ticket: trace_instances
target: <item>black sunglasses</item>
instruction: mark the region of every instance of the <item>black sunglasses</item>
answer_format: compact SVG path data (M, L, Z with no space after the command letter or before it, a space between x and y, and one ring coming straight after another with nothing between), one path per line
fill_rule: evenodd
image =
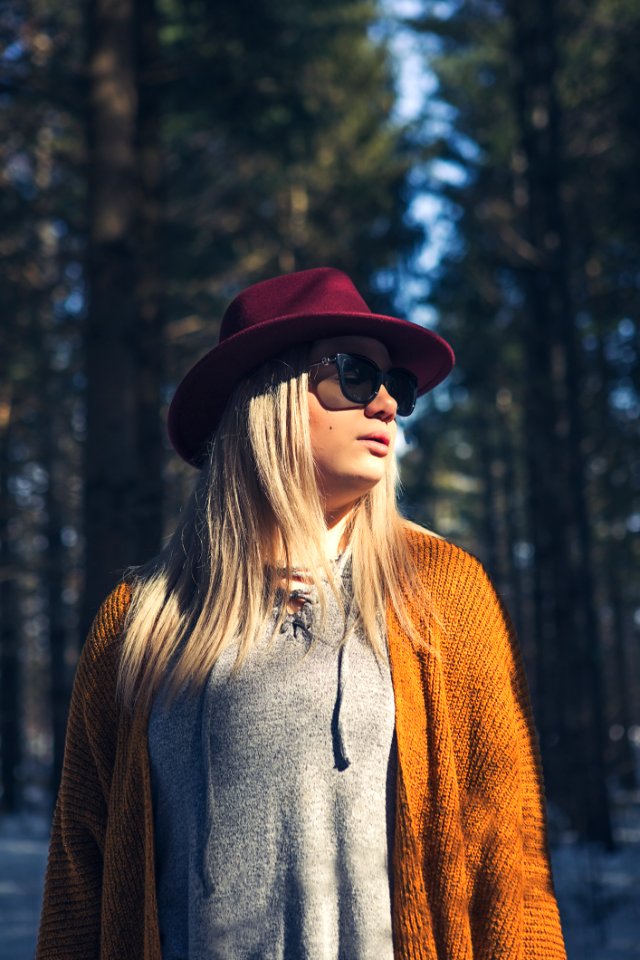
M356 354L339 353L333 356L324 357L319 361L309 364L310 367L335 363L338 371L340 389L345 398L357 404L367 405L375 398L383 383L390 395L397 402L397 416L408 416L413 411L416 402L418 383L414 373L402 368L394 368L384 372L370 359Z

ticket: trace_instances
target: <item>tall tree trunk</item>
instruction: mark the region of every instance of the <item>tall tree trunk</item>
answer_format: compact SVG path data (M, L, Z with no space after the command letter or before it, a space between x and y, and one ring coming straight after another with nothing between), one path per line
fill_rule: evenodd
M134 560L133 539L137 468L136 451L136 411L134 342L136 318L136 280L134 246L136 183L136 133L137 103L134 54L134 0L91 0L89 16L89 90L87 123L89 190L89 240L87 269L89 296L85 333L85 356L87 383L87 431L85 443L84 531L85 545L85 582L80 630L85 635L98 606L120 577L123 567Z
M611 623L615 669L614 673L615 691L613 717L623 726L624 734L617 743L617 753L620 770L620 784L627 789L635 789L637 785L634 752L629 736L633 723L633 664L629 663L624 612L624 590L620 575L620 570L628 567L623 555L624 545L615 541L611 532L615 519L616 491L611 482L611 469L606 469L600 479L602 491L602 505L599 512L608 529L602 552L602 566L604 570L604 585L612 613ZM610 416L608 399L612 388L611 379L604 349L603 336L598 336L597 341L597 361L600 386L595 407L602 454L610 460L613 455L608 442Z
M633 668L627 647L624 625L624 607L622 586L618 573L619 558L613 555L614 551L610 551L610 561L607 565L607 584L612 613L613 641L613 651L615 666L616 697L614 701L614 717L622 729L622 734L616 745L618 779L621 786L628 790L637 790L638 782L633 748L629 735L633 726L632 695Z
M524 599L520 567L514 570L515 563L519 512L518 493L519 489L516 472L516 450L514 434L510 416L511 398L501 397L499 392L497 400L498 432L497 449L504 468L502 478L504 505L505 574L504 579L505 589L509 587L508 606L517 629L521 644L524 649L525 657L528 662L532 653L530 644L525 643L529 633L525 630Z
M56 381L58 376L49 368L47 351L43 351L43 370L41 381L44 386L44 396L48 411L47 424L42 433L43 453L43 464L48 476L48 482L46 495L47 535L48 542L45 589L46 593L49 631L50 681L49 693L52 724L52 763L50 779L50 793L54 800L57 796L62 769L70 686L65 654L67 635L63 598L66 569L66 554L62 540L63 521L61 464L59 458L59 442L61 430L56 413L60 407L60 399Z
M497 514L498 506L498 498L495 451L492 444L492 433L489 426L491 420L486 408L487 402L486 395L479 396L480 414L476 421L474 432L482 482L482 505L483 559L493 578L498 575L498 558L499 554L498 543L499 519Z
M18 566L12 550L9 529L9 519L12 514L9 484L10 459L8 455L8 448L15 407L15 398L11 396L9 389L5 389L0 396L0 730L2 795L0 806L3 812L16 812L20 803L20 794L18 772L22 757L22 677L19 636L19 608L17 600L18 580Z
M160 137L159 96L160 85L157 14L155 0L137 0L137 32L136 36L138 103L138 216L136 249L137 275L136 377L135 382L138 463L135 548L138 559L142 561L157 553L161 542L163 510L163 426L160 415L164 377L164 325L163 294L164 262L163 173Z
M568 242L561 202L562 155L559 138L559 111L556 94L555 23L553 0L524 4L513 1L508 5L513 31L516 105L528 198L526 214L528 238L537 254L525 278L529 297L528 368L529 473L532 496L532 523L537 535L537 563L541 577L541 599L550 616L541 615L541 634L544 644L540 675L547 701L550 680L554 685L552 696L565 706L561 716L547 717L541 731L555 791L566 781L567 763L573 768L562 801L582 835L612 848L613 843L605 777L605 719L599 660L600 642L596 617L581 445L583 430L579 398L579 376L573 305L569 285Z

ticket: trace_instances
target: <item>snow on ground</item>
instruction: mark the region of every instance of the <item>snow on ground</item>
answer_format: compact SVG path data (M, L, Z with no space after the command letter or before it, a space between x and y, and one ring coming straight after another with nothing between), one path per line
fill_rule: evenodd
M554 850L552 856L555 883L569 960L629 960L640 957L640 845L629 846L614 854L607 855L586 845L570 844Z
M49 825L44 817L25 814L0 818L0 960L33 960L37 927L40 909L48 842Z
M574 843L570 834L558 832L552 850L554 880L561 913L569 960L640 960L640 792L617 800L616 835L620 848L615 854L607 854L592 845ZM41 816L23 814L9 817L0 817L0 960L33 960L48 842L49 823Z
M640 791L622 791L609 784L609 790L615 838L618 848L615 853L606 853L600 846L576 842L568 832L559 831L552 849L552 861L554 878L569 960L635 960L640 957Z

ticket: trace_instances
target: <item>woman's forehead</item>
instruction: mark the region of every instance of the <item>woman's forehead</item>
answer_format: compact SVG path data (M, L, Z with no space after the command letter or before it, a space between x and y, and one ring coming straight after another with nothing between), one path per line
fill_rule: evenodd
M391 361L391 356L385 344L375 338L359 335L341 335L316 340L311 343L309 354L310 363L316 361L324 356L333 355L340 352L348 352L357 353L365 356L382 366L388 366Z

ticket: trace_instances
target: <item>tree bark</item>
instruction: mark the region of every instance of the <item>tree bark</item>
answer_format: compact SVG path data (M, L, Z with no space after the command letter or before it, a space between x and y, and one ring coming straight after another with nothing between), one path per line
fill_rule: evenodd
M22 742L22 675L19 638L20 616L17 599L18 581L18 566L12 550L9 529L9 519L12 514L9 485L10 460L8 450L15 399L7 389L0 398L0 729L2 793L0 808L5 813L17 812L20 804L19 768L23 757Z
M137 317L135 341L136 355L136 374L135 383L138 465L135 540L136 553L141 561L158 553L161 542L163 511L164 426L161 417L164 376L164 304L163 289L165 240L163 210L163 176L160 140L158 28L155 0L137 0L136 35L136 75L138 91L137 140L138 184L138 215L136 253L137 275L136 305Z
M134 55L134 0L92 0L89 17L89 88L87 121L89 202L89 235L87 271L89 293L85 332L85 366L87 376L84 509L85 581L80 632L85 636L99 605L121 576L123 568L134 560L133 537L136 496L136 419L134 342L136 319L136 282L134 245L136 178L136 132L137 102Z
M539 571L540 625L543 648L539 677L547 702L564 704L561 716L545 716L541 734L555 790L567 783L562 800L578 829L588 839L602 842L611 849L613 842L605 775L606 728L600 665L600 640L595 608L590 535L585 494L585 472L581 448L583 433L574 309L570 287L568 238L561 201L562 157L559 128L560 114L556 89L556 22L553 0L524 4L512 1L508 6L513 31L516 116L519 127L527 190L526 229L536 256L524 278L529 297L527 435L531 439L528 459L533 528L536 536L536 563ZM572 768L570 778L566 777L567 764Z
M55 373L48 368L49 357L46 353L43 357L43 372L41 380L45 390L45 398L49 411L46 430L43 426L43 464L48 476L46 499L47 524L46 529L48 546L46 555L45 584L47 603L49 642L49 695L52 724L52 762L50 778L50 791L52 798L56 798L61 777L70 691L70 679L66 661L67 632L63 598L66 571L66 554L62 541L63 515L62 492L58 446L61 431L56 412L60 406Z

